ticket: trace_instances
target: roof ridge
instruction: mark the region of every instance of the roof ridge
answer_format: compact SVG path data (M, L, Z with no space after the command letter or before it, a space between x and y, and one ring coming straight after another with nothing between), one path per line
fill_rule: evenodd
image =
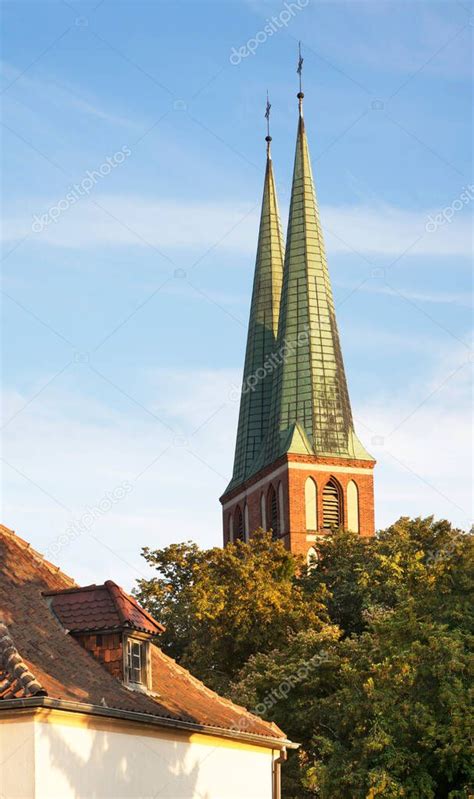
M47 692L29 669L17 650L6 625L0 621L0 699L10 699L17 698L17 692L22 691L21 695L25 697L30 696L47 696Z
M121 588L122 593L128 601L146 617L150 622L154 624L164 632L166 628L164 626L161 622L157 620L144 608L140 604L133 595L129 594L122 589Z
M130 626L130 624L123 609L121 601L122 597L120 588L113 580L108 580L104 582L104 586L108 592L111 598L115 608L119 616L121 623L125 626Z
M78 586L74 579L61 570L58 566L47 560L44 555L32 547L30 543L21 537L13 530L0 523L0 536L3 535L13 539L17 545L27 550L51 572L62 577L70 583L72 588Z
M108 580L104 583L107 588L121 619L124 624L130 624L124 612L121 603L123 601L127 601L154 625L164 631L164 626L158 621L141 606L132 595L130 595L120 586L112 580Z
M42 592L43 596L50 596L68 594L91 591L99 589L104 588L104 584L91 584L86 586L82 586L74 585L69 588L65 589L58 589L47 591Z

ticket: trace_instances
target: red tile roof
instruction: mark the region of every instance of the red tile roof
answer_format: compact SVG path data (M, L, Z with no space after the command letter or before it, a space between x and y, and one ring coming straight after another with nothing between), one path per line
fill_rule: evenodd
M21 697L45 696L47 693L36 679L22 659L16 648L7 628L1 621L0 624L0 699L9 699Z
M51 606L62 625L71 632L87 632L109 630L134 629L154 636L164 631L164 627L142 608L138 604L134 598L128 595L117 585L113 581L109 580L102 585L92 585L80 588L69 588L61 591L45 592L45 597L51 597Z
M239 731L276 740L285 741L284 733L275 725L265 721L211 691L152 643L151 651L153 690L157 692L157 697L129 690L116 679L71 636L67 634L48 604L51 600L45 593L62 592L75 586L74 581L32 549L29 544L0 524L0 619L7 627L21 661L34 679L50 698L71 701L125 711L134 711L156 717L219 728L225 731ZM0 671L8 668L0 650Z

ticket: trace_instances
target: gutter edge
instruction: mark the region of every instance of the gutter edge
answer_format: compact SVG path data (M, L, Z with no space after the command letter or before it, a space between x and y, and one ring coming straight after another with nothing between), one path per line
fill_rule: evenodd
M298 749L301 745L284 738L277 738L218 727L173 719L135 711L124 710L68 700L56 699L46 696L23 698L4 700L0 701L0 720L2 709L18 710L30 708L48 708L63 711L75 712L89 715L120 719L148 724L154 726L177 729L192 732L198 732L218 737L256 744L261 746L266 744L268 748L277 749Z

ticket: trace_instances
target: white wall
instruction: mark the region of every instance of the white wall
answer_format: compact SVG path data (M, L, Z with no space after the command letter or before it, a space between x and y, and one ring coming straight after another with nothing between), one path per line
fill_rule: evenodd
M0 721L0 799L34 799L34 751L35 725L33 719L4 721Z
M257 747L239 748L209 738L209 744L202 735L189 739L170 738L169 734L152 735L134 734L125 731L79 726L73 721L61 723L61 713L55 713L54 723L37 719L35 723L36 731L35 761L36 765L36 793L6 793L7 799L21 796L27 799L146 799L260 799L272 799L272 751Z

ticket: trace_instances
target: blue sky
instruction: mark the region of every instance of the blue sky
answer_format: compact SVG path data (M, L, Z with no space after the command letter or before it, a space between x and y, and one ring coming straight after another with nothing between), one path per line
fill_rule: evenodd
M146 571L139 550L190 538L207 547L221 542L220 496L231 473L238 407L235 398L241 377L264 166L264 107L267 87L272 103L273 154L284 227L286 222L297 119L297 40L302 39L306 120L356 426L361 439L377 459L376 520L380 528L402 515L435 515L469 527L470 477L469 449L472 214L472 128L470 120L472 8L467 2L264 2L44 2L3 2L2 120L3 160L3 372L2 489L3 521L83 583L113 577L128 588ZM96 175L86 194L73 189L92 174ZM44 225L44 216L59 206L59 218ZM35 219L43 219L42 231L31 227Z

